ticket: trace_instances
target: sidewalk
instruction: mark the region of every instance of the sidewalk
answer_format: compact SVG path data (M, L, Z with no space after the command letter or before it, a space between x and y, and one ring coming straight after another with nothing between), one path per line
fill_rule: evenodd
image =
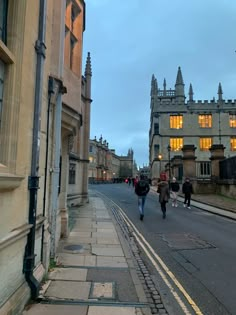
M40 314L49 315L60 315L64 314L73 315L145 315L151 315L151 310L143 286L138 275L137 266L127 241L124 237L105 205L102 199L96 196L91 196L89 203L81 207L73 208L70 211L70 216L72 229L68 239L60 241L58 253L58 264L49 274L49 279L45 284L40 303L28 305L22 315L36 315ZM162 314L167 314L157 292L154 292Z
M236 199L226 197L221 195L213 194L193 194L191 198L191 204L196 207L210 212L225 216L231 218L236 219ZM182 193L180 193L178 197L178 199L182 202L184 201L184 197ZM155 193L157 189L156 186L151 186L152 191Z

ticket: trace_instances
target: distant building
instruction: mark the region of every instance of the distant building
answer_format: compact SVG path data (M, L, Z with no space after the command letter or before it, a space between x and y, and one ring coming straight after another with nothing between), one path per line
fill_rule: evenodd
M98 141L95 136L94 140L90 140L89 151L89 159L90 163L89 164L88 177L90 183L100 181L112 181L115 179L124 179L128 177L136 176L137 172L137 168L136 164L134 160L134 154L132 149L129 149L127 156L119 156L116 154L114 149L109 149L109 145L107 141L101 136Z
M150 174L150 167L148 166L142 166L144 167L140 167L138 171L139 175L143 175L147 178L149 179L150 177L151 179Z
M196 160L196 173L198 177L205 177L211 175L210 160L210 149L212 145L221 144L225 147L224 155L228 157L236 154L236 100L224 100L221 83L219 83L218 90L218 99L199 101L194 100L194 94L192 85L189 86L188 99L186 101L184 83L181 70L179 66L174 89L167 89L166 81L164 78L163 89L158 88L157 80L154 75L152 76L151 87L151 98L150 107L151 111L150 120L149 143L149 157L151 173L151 178L158 178L161 171L165 170L171 175L172 168L178 166L177 178L181 179L184 174L181 160L183 156L183 150L188 149L187 145L194 145Z

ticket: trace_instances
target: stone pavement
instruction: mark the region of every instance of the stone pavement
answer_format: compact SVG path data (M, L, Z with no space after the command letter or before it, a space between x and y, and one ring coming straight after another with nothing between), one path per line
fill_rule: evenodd
M25 308L24 315L36 315L40 314L49 315L59 315L63 314L74 315L123 315L150 315L151 311L143 287L138 276L134 258L128 244L113 218L110 214L102 199L96 196L91 196L89 203L83 206L70 209L70 218L71 232L68 238L60 241L57 254L58 258L57 262L57 266L51 269L49 275L41 293L41 300L37 303L29 305ZM162 314L167 314L164 309L162 304Z
M214 194L193 194L191 198L192 201L191 204L196 207L201 209L221 215L235 219L236 219L236 199L230 198L225 196ZM178 197L179 201L183 202L184 198L182 193L180 193ZM157 189L156 186L151 186L152 192L156 192Z

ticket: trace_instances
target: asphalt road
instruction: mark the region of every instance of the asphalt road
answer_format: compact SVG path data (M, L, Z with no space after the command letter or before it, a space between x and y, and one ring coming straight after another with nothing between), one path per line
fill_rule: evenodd
M122 182L122 184L108 184L90 185L89 189L98 191L114 201L127 215L164 263L184 289L191 299L183 298L188 305L193 300L201 311L199 314L210 315L236 315L236 221L218 216L193 207L189 210L180 203L178 208L172 208L171 203L168 203L167 210L167 217L163 220L158 201L158 195L152 191L148 194L145 206L145 213L144 220L140 222L137 204L137 198L132 187ZM161 291L166 304L171 305L173 301L173 297L160 275L147 256L143 253L143 258L148 266L153 279L156 280ZM196 310L190 314L198 314Z

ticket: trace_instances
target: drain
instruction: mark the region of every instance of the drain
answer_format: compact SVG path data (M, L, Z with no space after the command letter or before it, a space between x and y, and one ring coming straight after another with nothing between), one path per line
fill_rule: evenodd
M64 247L65 250L76 251L82 250L83 248L83 246L74 244L75 245L68 245Z

